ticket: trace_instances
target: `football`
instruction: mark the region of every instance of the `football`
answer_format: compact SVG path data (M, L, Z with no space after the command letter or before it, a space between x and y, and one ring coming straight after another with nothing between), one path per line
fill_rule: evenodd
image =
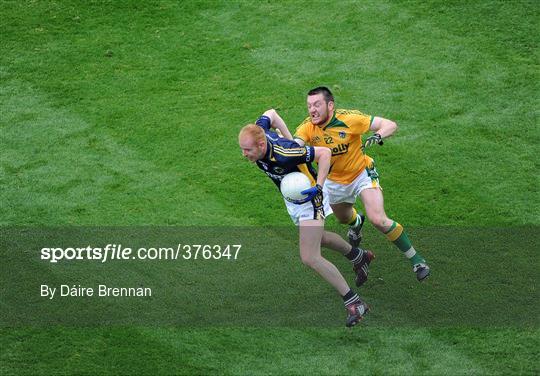
M304 174L300 172L293 172L284 176L281 182L280 186L281 192L283 196L286 200L294 203L307 197L308 196L300 193L305 190L311 188L311 183L309 178Z

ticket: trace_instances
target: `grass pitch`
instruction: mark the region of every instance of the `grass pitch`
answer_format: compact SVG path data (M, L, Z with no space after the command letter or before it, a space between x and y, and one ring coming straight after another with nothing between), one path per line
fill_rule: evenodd
M320 2L231 2L227 1L153 2L1 1L0 107L2 260L0 373L5 374L427 374L539 374L538 285L538 232L540 204L538 193L538 5L536 1L418 2L414 1ZM236 143L237 131L269 107L276 107L292 130L306 115L305 92L321 83L332 87L339 107L354 108L398 121L399 134L372 151L380 170L388 214L403 224L433 267L433 279L419 285L400 254L369 226L365 243L377 252L368 284L360 292L375 308L362 326L349 331L343 327L344 311L332 289L300 264L293 227L274 187L256 168L243 161ZM103 226L141 226L214 227L226 231L247 226L246 249L237 263L143 264L125 264L111 270L88 264L55 267L13 251L10 226ZM24 325L43 303L38 297L21 301L11 287L30 272L42 279L87 280L90 275L154 283L170 300L157 298L146 310L148 321L112 325ZM142 308L126 302L96 309L130 312ZM353 275L344 259L328 254L351 281ZM344 233L332 218L329 225ZM20 316L20 324L5 324Z

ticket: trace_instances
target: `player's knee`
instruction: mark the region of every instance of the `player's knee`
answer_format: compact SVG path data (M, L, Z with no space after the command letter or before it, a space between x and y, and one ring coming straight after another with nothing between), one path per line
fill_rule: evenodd
M349 222L349 220L345 217L341 218L338 218L339 223L344 224L348 224Z
M313 269L314 269L319 262L320 256L308 254L302 254L301 256L301 260L304 265Z
M331 236L329 232L325 231L322 236L321 241L321 246L326 247L330 246L331 244Z
M304 265L309 267L313 267L312 266L314 262L314 258L312 256L308 255L301 255L301 260Z
M321 247L328 247L328 239L323 235L321 239Z
M388 226L388 219L385 215L377 214L378 215L373 215L369 216L369 219L373 226L379 230L380 231L385 231Z
M352 212L348 213L339 213L339 214L334 212L334 214L339 223L344 224L348 224L351 220Z

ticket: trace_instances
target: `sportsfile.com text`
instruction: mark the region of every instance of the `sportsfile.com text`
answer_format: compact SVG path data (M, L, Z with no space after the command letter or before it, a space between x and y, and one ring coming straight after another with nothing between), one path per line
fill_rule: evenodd
M143 247L135 248L125 247L120 244L108 244L104 247L93 247L89 245L85 247L69 247L65 248L53 247L45 247L40 250L41 260L57 263L61 261L84 260L95 260L103 262L114 260L194 260L200 259L207 260L237 260L242 245L238 244L215 245L207 244L179 244L174 247Z

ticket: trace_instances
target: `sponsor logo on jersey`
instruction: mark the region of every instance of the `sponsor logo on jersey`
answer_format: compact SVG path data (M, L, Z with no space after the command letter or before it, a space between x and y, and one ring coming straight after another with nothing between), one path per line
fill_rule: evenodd
M340 144L332 149L332 156L344 154L348 152L349 147L349 143L345 144Z
M286 171L283 168L279 167L275 167L273 168L273 172L274 172L281 175Z
M257 162L262 166L264 170L268 170L268 166L265 162L259 161Z
M321 140L319 136L315 136L313 139L313 143L315 144L320 142Z

